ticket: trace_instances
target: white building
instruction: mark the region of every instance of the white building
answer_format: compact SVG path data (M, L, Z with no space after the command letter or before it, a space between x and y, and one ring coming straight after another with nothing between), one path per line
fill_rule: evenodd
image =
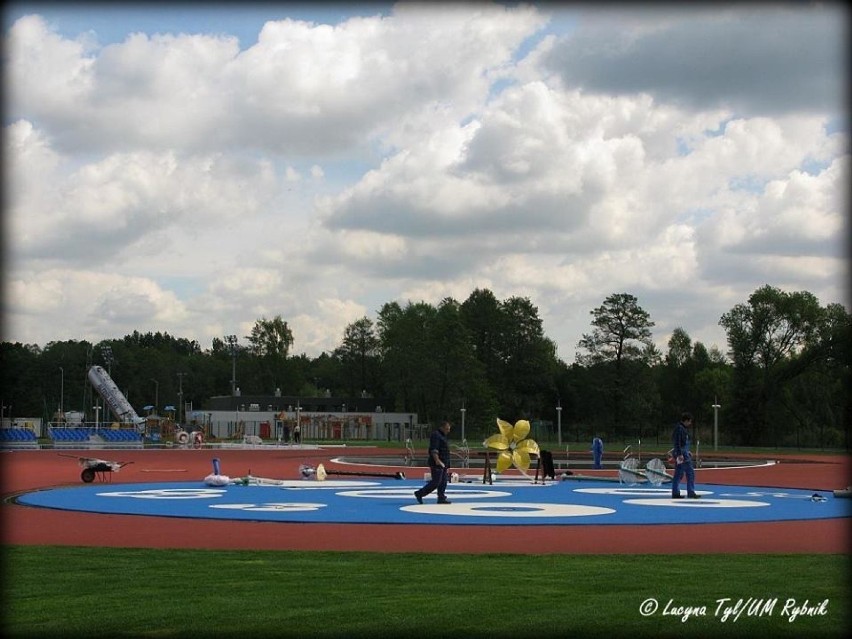
M310 397L255 395L249 396L237 395L210 397L207 410L199 411L188 410L186 420L190 428L194 424L204 425L209 437L230 438L253 435L265 440L292 440L294 426L299 422L302 440L321 440L350 439L379 440L403 442L409 438L416 440L430 436L429 424L419 424L417 413L386 412L373 398Z

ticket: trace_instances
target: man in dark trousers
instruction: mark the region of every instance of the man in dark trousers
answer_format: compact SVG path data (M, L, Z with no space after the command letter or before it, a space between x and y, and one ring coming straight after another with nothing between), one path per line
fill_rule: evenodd
M693 424L693 418L690 413L684 412L675 427L672 436L673 447L671 453L676 465L674 475L672 479L672 498L677 499L682 498L679 488L679 483L685 474L687 482L687 498L697 499L699 495L695 492L694 481L694 471L692 463L692 456L689 450L689 439L688 428Z
M413 493L419 505L423 503L423 497L437 489L438 504L450 504L451 502L446 498L445 493L448 481L450 461L450 451L447 436L452 428L450 422L445 420L432 433L429 441L428 462L431 475L431 480L422 488Z
M599 437L595 437L592 444L593 460L593 468L598 469L602 469L603 446L603 442Z

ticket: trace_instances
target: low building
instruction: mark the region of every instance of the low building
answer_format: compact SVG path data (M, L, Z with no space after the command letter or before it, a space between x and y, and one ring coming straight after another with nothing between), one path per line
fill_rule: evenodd
M428 424L419 424L417 413L388 412L372 397L309 397L270 395L244 395L211 396L204 410L188 411L186 420L189 428L194 424L203 426L209 436L224 439L258 435L262 440L291 441L295 425L299 423L302 440L317 440L354 439L394 441L403 442L409 438L416 440L429 436Z

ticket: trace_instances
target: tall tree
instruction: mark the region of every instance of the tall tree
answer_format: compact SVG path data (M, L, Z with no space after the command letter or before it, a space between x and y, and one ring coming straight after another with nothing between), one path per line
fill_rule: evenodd
M682 327L678 327L673 332L668 342L668 351L665 358L666 364L675 368L682 367L688 363L692 354L692 344L690 336Z
M409 303L403 308L396 302L384 304L378 315L378 331L386 385L394 400L396 410L417 412L422 420L427 421L441 418L436 412L432 393L436 390L437 368L433 355L435 348L433 340L436 309L426 302Z
M452 298L445 298L438 307L434 327L434 358L437 366L438 382L438 413L456 423L462 408L465 409L466 424L464 438L468 439L477 434L482 435L493 427L493 420L497 413L497 404L494 394L488 384L484 365L477 358L470 331L464 322L460 304ZM462 437L461 429L456 428L458 438Z
M528 298L512 297L502 303L503 347L503 358L505 369L503 377L506 381L503 407L514 417L540 417L545 409L550 416L555 412L556 382L558 367L555 343L544 335L542 322L537 308Z
M744 444L766 443L763 439L770 424L769 409L774 399L779 399L784 378L789 379L792 372L784 364L818 342L820 324L824 314L815 296L807 291L788 293L767 284L752 293L746 304L738 304L722 316L719 323L726 330L733 366L733 391L731 415L740 425ZM772 444L778 442L779 430L773 422Z
M346 376L348 393L353 396L367 390L375 393L375 372L379 347L379 341L372 320L364 317L346 326L344 333L342 343L335 351L335 356L339 357Z
M587 354L577 353L577 360L586 365L612 363L614 370L613 388L613 418L617 427L621 421L627 377L625 362L632 361L643 362L652 351L651 328L655 325L646 311L639 306L637 297L627 293L619 293L607 296L602 305L591 311L593 331L589 334L583 334L577 346Z
M490 385L499 395L503 395L505 383L504 377L505 369L504 325L505 317L501 303L489 289L475 289L462 304L460 310L462 320L470 333L474 353L483 366Z
M246 337L249 341L251 351L254 355L262 357L266 356L286 358L289 354L289 350L294 340L292 332L288 325L278 314L274 319L261 318L255 322L250 335Z
M594 330L591 334L584 334L577 345L589 353L585 356L577 356L580 360L589 363L604 361L613 361L619 364L626 359L641 359L645 347L651 344L651 329L655 324L650 319L650 315L638 305L637 297L627 293L609 295L602 305L591 311Z
M255 322L250 335L245 337L249 342L249 350L255 357L255 361L248 363L260 365L253 385L248 386L248 390L255 392L268 392L292 385L297 385L288 371L287 360L290 348L294 341L292 331L279 314L272 319L261 318Z

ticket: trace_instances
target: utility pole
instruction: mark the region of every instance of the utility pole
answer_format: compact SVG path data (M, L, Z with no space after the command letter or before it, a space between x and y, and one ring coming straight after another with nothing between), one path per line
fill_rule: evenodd
M154 414L159 415L158 409L159 395L159 383L157 379L151 378L150 381L153 381L155 385L155 391Z
M561 416L562 410L561 403L561 399L562 398L558 399L558 404L556 408L557 413L558 431L557 429L558 437L558 446L561 448L562 441L561 436L561 429L562 431L561 422Z
M178 372L177 374L179 378L179 390L178 394L180 403L179 402L178 419L179 423L183 424L185 420L185 408L183 396L182 385L183 377L187 374L183 372ZM183 420L181 417L181 411L183 411Z
M721 406L718 402L717 397L714 397L714 403L712 407L714 411L714 451L716 451L718 447L718 411Z
M229 346L232 358L232 368L231 391L231 396L236 396L236 382L235 367L236 363L237 341L236 335L225 335L225 341Z

